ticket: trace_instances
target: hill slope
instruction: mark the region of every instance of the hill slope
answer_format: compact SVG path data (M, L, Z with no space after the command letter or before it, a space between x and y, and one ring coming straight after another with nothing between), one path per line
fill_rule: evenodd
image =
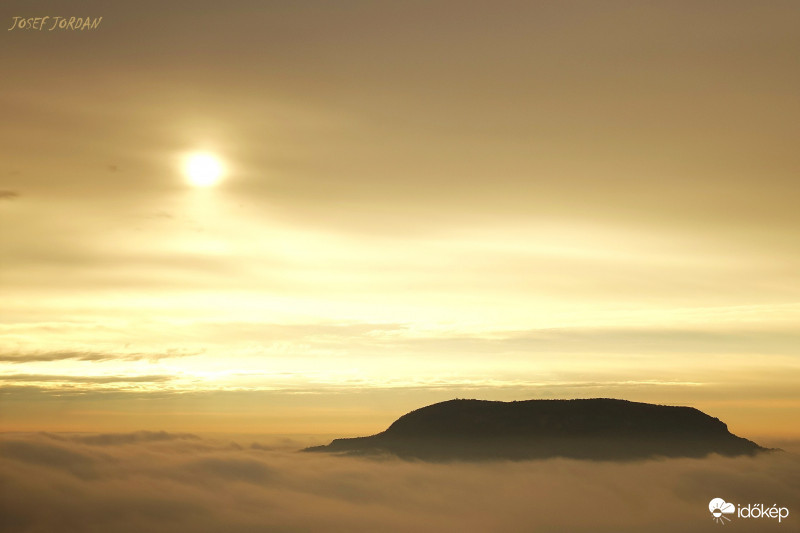
M311 452L337 452L351 454L393 454L400 457L433 460L526 459L561 457L600 460L629 460L660 456L671 457L702 457L712 453L727 455L751 455L765 449L746 439L731 434L724 423L694 408L657 405L613 399L579 399L575 400L534 400L511 402L472 400L451 400L418 409L400 417L384 432L368 437L336 439L326 446L307 448Z

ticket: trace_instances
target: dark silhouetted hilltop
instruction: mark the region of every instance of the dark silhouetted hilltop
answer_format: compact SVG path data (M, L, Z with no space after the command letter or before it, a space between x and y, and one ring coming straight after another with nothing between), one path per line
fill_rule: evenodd
M508 402L457 399L423 407L400 417L384 432L368 437L336 439L326 446L307 448L311 452L336 452L350 454L392 454L404 458L438 461L458 460L510 459L515 460L560 457L596 460L628 460L655 457L701 457L714 453L728 456L749 455L766 450L753 442L730 433L723 422L691 407L665 406L614 399L539 400Z

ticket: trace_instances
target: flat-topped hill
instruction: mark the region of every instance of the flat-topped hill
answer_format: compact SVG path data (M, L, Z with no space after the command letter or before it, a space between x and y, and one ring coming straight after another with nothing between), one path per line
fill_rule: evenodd
M368 437L336 439L328 445L308 448L304 451L356 454L392 454L400 457L429 460L530 459L556 457L602 460L625 460L655 457L701 457L714 453L731 456L754 454L765 449L750 441L730 433L723 422L691 407L665 406L614 399L577 399L573 400L535 400L508 402L473 400L452 400L424 407L401 416L384 432Z

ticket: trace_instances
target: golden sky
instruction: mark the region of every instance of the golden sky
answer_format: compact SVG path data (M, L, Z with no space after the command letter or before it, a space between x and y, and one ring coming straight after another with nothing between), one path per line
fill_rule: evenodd
M14 16L103 16L93 31L2 31L0 89L0 423L7 429L167 429L326 433L379 431L404 411L454 396L499 399L607 397L695 406L724 420L738 435L798 436L800 364L800 102L800 5L796 2L236 2L207 2L5 2L0 11L8 29ZM181 169L183 157L198 150L214 153L227 170L215 187L191 187Z

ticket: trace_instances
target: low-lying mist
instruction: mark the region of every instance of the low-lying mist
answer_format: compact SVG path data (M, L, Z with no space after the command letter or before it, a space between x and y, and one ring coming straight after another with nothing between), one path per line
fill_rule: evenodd
M1 434L0 444L0 530L11 532L192 532L351 531L478 532L652 531L661 532L717 530L707 505L713 497L740 504L758 503L788 507L792 514L779 525L775 519L732 518L742 531L796 531L800 490L800 456L790 452L763 454L755 457L657 460L624 463L565 460L433 464L385 458L379 460L296 452L309 442L285 438L203 437L185 433L139 432L126 434Z

